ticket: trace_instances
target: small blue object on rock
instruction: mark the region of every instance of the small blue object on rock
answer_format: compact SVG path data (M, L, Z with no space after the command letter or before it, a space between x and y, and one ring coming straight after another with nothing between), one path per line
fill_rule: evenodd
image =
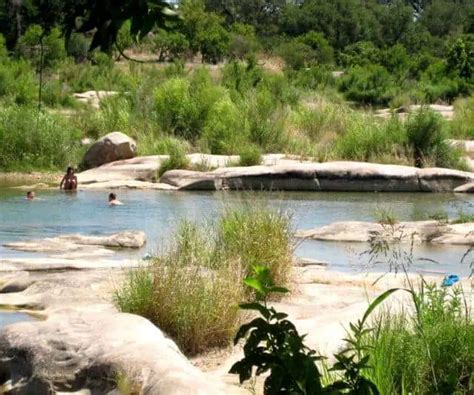
M448 287L453 285L459 281L460 279L458 275L456 275L452 274L447 276L443 279L442 286L444 287Z

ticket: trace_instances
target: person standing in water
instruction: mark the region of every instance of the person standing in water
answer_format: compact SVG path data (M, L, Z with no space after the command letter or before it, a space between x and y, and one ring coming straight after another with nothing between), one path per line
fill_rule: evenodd
M66 173L62 179L60 183L60 189L67 190L76 190L78 182L77 181L77 177L74 173L74 169L72 167L68 167Z
M112 206L123 205L123 203L117 199L117 197L115 193L110 193L108 197L108 202L109 206Z
M26 199L31 201L32 200L35 198L35 192L33 191L28 191L26 195Z

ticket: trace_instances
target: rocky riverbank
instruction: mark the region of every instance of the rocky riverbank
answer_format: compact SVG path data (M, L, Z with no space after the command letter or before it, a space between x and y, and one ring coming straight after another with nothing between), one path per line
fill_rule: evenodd
M474 222L455 224L447 222L431 220L429 221L418 221L400 222L388 224L358 221L346 221L338 222L317 228L308 230L302 230L297 233L297 237L301 238L326 241L355 242L367 242L376 237L392 242L414 242L419 243L426 242L438 244L468 245L474 245Z
M462 187L474 181L474 173L447 169L434 168L418 169L413 167L393 165L385 165L361 162L333 162L319 163L304 161L279 155L265 155L261 166L245 167L224 167L236 159L232 157L195 154L189 156L192 163L206 162L209 167L217 167L211 171L172 170L165 173L157 182L156 173L165 156L140 157L111 163L78 174L80 188L146 188L173 190L263 190L312 191L357 191L436 192L467 192L472 189Z

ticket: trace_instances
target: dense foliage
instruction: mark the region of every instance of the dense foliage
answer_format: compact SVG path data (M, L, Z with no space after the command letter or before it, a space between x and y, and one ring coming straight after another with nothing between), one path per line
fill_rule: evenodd
M319 160L346 159L388 163L464 167L458 155L444 143L445 138L473 138L471 95L474 87L474 0L454 1L443 0L415 1L338 0L333 2L318 0L292 1L273 0L245 1L182 0L176 7L157 0L120 1L106 7L102 1L85 0L70 2L32 0L19 2L4 0L0 2L0 106L35 106L59 113L58 118L82 136L96 138L114 130L121 130L138 139L141 154L180 153L179 167L187 167L184 154L192 150L220 154L243 154L242 164L258 164L262 153L275 152L312 156ZM373 107L388 106L397 113L412 104L455 103L456 115L450 123L431 115L417 121L414 114L406 124L395 119L380 120L370 114ZM99 111L91 112L72 97L73 93L89 90L113 90L120 94L101 102ZM74 146L71 158L75 158L81 147ZM130 58L139 62L124 62Z

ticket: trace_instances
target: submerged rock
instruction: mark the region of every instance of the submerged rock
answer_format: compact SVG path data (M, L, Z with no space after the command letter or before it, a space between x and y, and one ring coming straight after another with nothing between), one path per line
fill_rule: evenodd
M336 222L319 228L308 230L304 230L297 232L297 237L318 240L329 241L352 242L368 242L374 237L378 237L383 238L391 242L426 242L444 244L470 245L474 244L474 223L452 224L429 220L431 221L423 221L403 222L392 224L386 224L358 221L352 221Z
M100 166L104 164L120 160L134 158L137 153L137 146L134 140L123 133L119 132L113 132L106 135L93 144L87 151L81 164L81 168L88 169Z

